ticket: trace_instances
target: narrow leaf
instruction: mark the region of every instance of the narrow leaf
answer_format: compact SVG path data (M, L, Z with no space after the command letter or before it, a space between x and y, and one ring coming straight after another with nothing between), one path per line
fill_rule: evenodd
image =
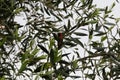
M39 44L38 45L45 53L49 54L48 50L43 46Z
M29 62L29 60L25 60L22 64L18 72L18 74L23 72L26 68L26 67Z
M59 63L62 64L69 65L70 63L64 60L60 60Z
M107 34L103 32L100 33L93 35L96 36L101 36Z
M71 23L69 19L68 22L68 28L69 30L71 26L70 22Z
M93 30L92 28L89 32L89 39L92 39L93 34Z
M62 54L62 57L67 56L72 53L65 53L67 54Z
M101 42L102 42L107 39L107 36L103 36L102 38L101 36Z
M64 44L69 46L72 47L76 46L78 44L76 44L72 42L64 42Z
M75 35L82 36L87 36L87 34L79 32L74 32Z
M104 24L114 26L116 24L109 22L107 22Z
M84 48L84 46L82 42L78 39L76 38L72 38L73 41L78 44L83 48Z
M50 15L49 11L47 11L49 10L44 7L45 12L49 15Z

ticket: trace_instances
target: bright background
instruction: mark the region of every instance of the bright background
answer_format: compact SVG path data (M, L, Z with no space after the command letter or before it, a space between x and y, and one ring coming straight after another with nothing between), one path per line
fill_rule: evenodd
M98 8L105 8L106 6L111 6L114 1L116 5L114 8L112 13L117 18L120 17L120 3L115 2L116 0L93 0L95 5L96 4ZM25 16L23 14L22 17L21 16L16 17L15 19L19 23L23 25L25 25L26 24ZM87 39L84 38L81 38L81 41L87 41ZM82 75L82 73L78 72L77 75ZM73 80L73 79L69 78L66 79L66 80ZM74 80L84 80L84 79L74 79ZM81 53L82 53L82 51L84 51L84 50L81 50ZM96 80L99 80L96 78ZM83 53L85 53L83 52ZM42 79L41 80L42 80Z

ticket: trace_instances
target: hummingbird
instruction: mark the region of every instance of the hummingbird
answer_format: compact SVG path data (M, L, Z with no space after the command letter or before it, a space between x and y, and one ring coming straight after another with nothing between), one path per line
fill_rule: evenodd
M56 34L54 33L53 35L54 37L57 41L58 50L62 48L64 35L62 32L60 32Z
M64 38L63 33L58 33L58 41L57 39L58 45L58 49L61 49L63 44L63 36Z

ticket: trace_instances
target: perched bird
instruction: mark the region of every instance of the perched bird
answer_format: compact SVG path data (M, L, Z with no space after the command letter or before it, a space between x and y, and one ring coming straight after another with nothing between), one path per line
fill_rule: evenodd
M64 38L63 33L59 32L61 33L58 33L58 41L57 39L58 45L58 49L61 49L63 44L63 36Z
M55 39L56 41L57 39L57 42L58 50L62 48L64 35L62 34L64 33L60 32L56 34L54 32L53 35Z

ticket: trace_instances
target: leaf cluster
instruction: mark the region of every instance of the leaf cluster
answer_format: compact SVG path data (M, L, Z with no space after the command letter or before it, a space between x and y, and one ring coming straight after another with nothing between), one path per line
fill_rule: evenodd
M116 3L113 3L110 7L106 6L105 8L98 8L93 4L93 0L32 0L28 1L24 0L0 0L0 65L0 79L3 80L7 79L12 80L19 80L20 78L32 80L34 76L36 80L41 78L47 80L56 80L54 79L63 80L69 78L67 77L73 78L86 79L90 79L95 80L97 75L100 80L119 79L119 70L120 62L119 58L120 48L120 42L119 38L120 34L119 22L120 18L115 18L111 13ZM61 48L58 48L58 42L59 36L57 35L59 32L63 34L63 39ZM25 25L21 25L21 21L14 20L19 17L24 17ZM81 75L76 75L77 71L81 72Z

